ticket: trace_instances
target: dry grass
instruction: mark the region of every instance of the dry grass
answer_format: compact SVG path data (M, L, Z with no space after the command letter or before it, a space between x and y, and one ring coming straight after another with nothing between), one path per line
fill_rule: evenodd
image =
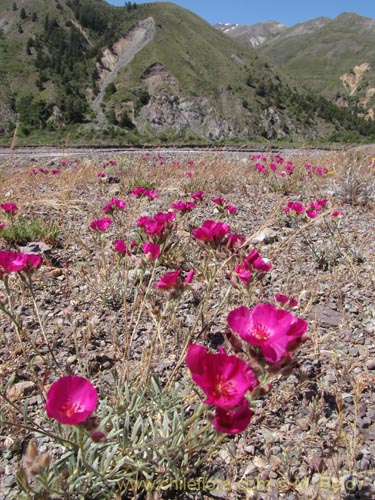
M58 237L53 249L45 255L45 264L33 277L40 322L35 315L32 298L24 282L12 276L10 281L16 316L23 320L18 335L4 314L0 319L3 331L1 373L6 401L2 408L2 445L5 452L2 471L7 463L14 472L22 455L22 444L39 435L30 422L41 421L51 432L57 430L44 414L45 385L68 373L80 374L96 382L102 401L98 411L113 442L118 416L126 414L137 442L127 453L135 460L144 461L140 470L155 480L153 491L123 492L123 498L197 498L205 498L209 493L160 489L160 473L177 478L176 463L181 467L180 478L210 477L218 485L227 480L226 498L279 498L283 493L288 499L339 498L371 498L375 448L372 426L375 421L372 366L375 354L371 340L371 324L375 323L372 297L374 290L374 246L371 236L374 216L372 184L374 175L371 150L353 157L352 152L315 156L301 153L293 159L295 171L291 177L274 182L274 177L257 172L251 159L230 159L223 153L194 157L194 168L182 156L179 167L170 159L118 156L116 165L103 166L104 158L91 157L61 169L59 175L30 175L31 169L44 164L17 166L16 162L3 165L0 184L0 201L17 203L19 210L17 217L57 223ZM190 414L202 398L193 387L184 365L186 348L191 340L216 348L219 343L228 344L226 316L235 307L273 301L275 292L291 295L300 301L297 315L309 319L309 339L298 353L299 365L289 378L277 377L270 392L253 403L255 415L247 431L231 440L214 435L203 414L197 431L199 440L188 431L179 437L179 448L188 450L182 458L170 442L154 456L137 454L145 439L133 429L143 424L145 435L156 432L146 415L151 412L156 426L163 425L163 412L169 412L170 423ZM211 198L221 196L239 208L238 214L221 217L250 242L262 229L273 230L274 239L256 244L262 256L272 261L272 271L246 290L240 283L233 287L235 257L227 251L207 251L190 237L191 230L207 219L220 220ZM165 245L165 255L155 263L144 261L141 244L145 237L135 226L138 216L168 210L175 200L188 199L192 191L205 190L205 201L185 217L178 214L175 231ZM163 273L180 267L184 274L194 266L196 273L195 280L179 301L155 289L154 284ZM287 218L282 209L289 200L304 202L327 197L330 203L317 219ZM87 228L92 220L103 216L102 208L113 196L127 200L127 210L113 214L114 224L99 237ZM111 249L114 239L138 242L131 256L121 260ZM129 197L130 188L141 184L155 189L160 196L154 200ZM333 174L307 177L304 168L306 162L328 167ZM50 439L38 438L42 449L48 449L55 467L59 456ZM26 488L36 486L33 479L21 474L19 481ZM33 382L27 392L14 392L19 382ZM156 374L163 389L157 397L151 382ZM332 221L331 212L336 209L344 211L343 219ZM123 481L128 481L132 465L123 466ZM17 422L22 429L17 432L3 422ZM95 490L96 480L87 476L87 484ZM71 482L72 492L80 480L79 473ZM17 245L4 242L4 249L17 250ZM54 353L46 349L41 329ZM159 442L154 433L150 443ZM96 177L103 170L107 178ZM114 498L102 492L100 498ZM178 432L171 426L167 432ZM13 485L10 495L18 489Z

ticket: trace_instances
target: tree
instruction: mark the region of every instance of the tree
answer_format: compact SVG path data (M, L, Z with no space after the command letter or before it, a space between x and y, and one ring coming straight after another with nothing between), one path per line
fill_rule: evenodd
M23 6L20 11L20 19L23 20L27 18L27 14L25 9Z

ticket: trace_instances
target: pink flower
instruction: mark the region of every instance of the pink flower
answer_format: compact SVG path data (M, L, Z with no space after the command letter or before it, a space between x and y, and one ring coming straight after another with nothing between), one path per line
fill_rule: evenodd
M154 199L158 197L158 195L155 191L154 189L145 189L145 188L141 186L138 186L128 193L132 196L140 197L143 196L147 197L150 199Z
M47 394L46 410L48 418L53 418L62 424L73 425L77 425L85 421L96 408L98 396L95 387L86 379L79 376L64 376L53 383L50 388Z
M117 252L122 254L127 252L127 247L126 243L122 240L115 240L114 243L114 250Z
M58 169L53 169L52 171L52 175L56 175L60 173L60 170Z
M154 189L148 189L150 190L145 190L143 194L144 196L149 198L150 199L155 199L159 196L155 191Z
M3 279L4 275L8 274L12 272L18 272L20 271L31 272L40 266L42 262L42 257L34 254L17 253L17 252L0 251L0 279Z
M328 202L328 200L326 199L318 199L314 202L309 203L309 209L315 210L318 211L325 206Z
M188 285L189 284L190 284L195 274L195 270L193 269L191 269L187 274L186 278L185 279L184 283Z
M246 239L241 235L234 233L227 235L227 241L226 246L229 250L234 251L235 251L245 243Z
M144 242L143 247L143 251L146 256L150 256L151 259L154 260L158 259L161 253L160 245L148 242Z
M181 270L172 271L161 276L160 280L155 284L155 287L164 290L171 290L175 296L180 294L191 282L195 274L195 270L191 269L187 274L185 280L182 282L181 276L182 272Z
M210 404L222 409L227 410L236 406L241 403L246 392L253 389L258 385L258 381L250 367L241 359L233 355L227 355L222 347L219 348L219 353L209 353L205 347L197 344L190 344L186 357L186 363L192 375L192 380L200 386L206 395L205 404Z
M129 192L130 196L135 196L137 197L142 196L145 190L146 189L141 186L138 186Z
M336 210L332 212L331 216L334 217L340 217L344 215L345 214L341 211Z
M249 268L251 270L255 270L263 272L266 272L272 269L272 264L265 261L260 255L258 251L254 249L244 258L244 261Z
M5 204L1 204L0 207L8 214L12 216L14 216L18 210L18 208L16 204L12 203L3 203Z
M91 222L89 227L95 231L104 232L113 222L111 219L107 218L102 218L100 219L94 220Z
M257 304L251 311L245 306L240 307L230 312L227 318L230 328L240 335L241 338L250 344L261 348L264 357L267 362L272 364L278 362L284 357L288 357L288 352L296 348L302 340L302 336L307 330L307 322L301 318L297 318L287 311L277 308L270 304Z
M192 197L194 201L202 201L205 194L205 192L201 190L199 190L191 194L191 198Z
M94 442L99 443L101 442L104 443L108 441L107 435L103 432L99 430L97 430L92 432L90 437Z
M173 212L158 212L152 220L149 216L142 216L138 219L137 223L138 227L143 227L147 234L152 237L153 240L159 243L166 239L166 233L173 228L173 222L177 214Z
M98 178L105 178L106 176L107 175L103 172L99 172L97 175Z
M175 270L177 271L172 271L161 276L159 281L155 284L155 287L164 290L168 290L174 288L178 288L178 287L181 283L181 275L182 271L180 270Z
M1 230L5 228L5 224L2 222L0 222L0 230Z
M319 213L314 210L307 209L306 212L307 217L311 218L315 218L319 217Z
M240 263L235 265L234 271L235 273L246 286L250 283L252 276L252 272L248 269L246 265Z
M197 206L195 203L191 202L186 202L182 200L181 200L172 204L172 208L178 211L180 211L184 213L189 212Z
M238 208L237 208L232 205L227 205L224 207L229 213L233 214L237 212L238 210Z
M298 301L292 297L290 297L290 296L278 293L276 293L275 296L276 301L283 305L284 305L289 308L294 308L298 305Z
M290 211L294 211L295 213L300 214L304 212L305 211L305 207L299 202L297 202L289 201L286 206L285 205L284 212L288 215Z
M218 198L212 198L212 202L218 205L223 205L228 202L227 201L226 199L221 197L216 197Z
M202 225L202 227L194 229L192 232L192 235L199 240L206 242L211 242L215 245L222 243L226 235L230 232L231 228L228 224L221 222L217 222L210 220L206 220Z
M236 407L229 409L216 408L215 416L212 423L217 430L224 433L231 434L236 434L244 431L250 422L253 412L249 408L249 404L245 396L239 403Z
M113 211L114 208L124 209L126 208L126 204L124 200L120 200L116 198L112 198L107 205L104 206L103 209L104 212L109 212Z

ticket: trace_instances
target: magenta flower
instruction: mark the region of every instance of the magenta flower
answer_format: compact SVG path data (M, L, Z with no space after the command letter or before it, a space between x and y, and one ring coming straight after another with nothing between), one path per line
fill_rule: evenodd
M20 271L31 272L40 266L42 262L42 257L34 254L17 253L17 252L0 251L0 279L4 279L4 275L8 274L12 272L18 272Z
M72 425L78 425L86 420L96 408L98 396L95 387L86 379L79 376L64 376L53 383L50 388L47 394L46 410L48 418L52 418L63 424Z
M317 211L311 209L307 209L306 212L307 217L311 218L311 219L319 217L319 215Z
M217 222L210 220L206 220L202 225L202 227L194 229L192 232L192 235L199 240L206 242L210 242L215 245L222 243L224 239L231 229L229 225L225 223L221 222Z
M111 212L116 208L120 209L124 209L126 208L126 204L124 200L121 200L114 197L109 202L109 203L104 206L103 209L104 212Z
M144 242L143 247L143 251L146 256L150 256L151 259L154 260L158 259L161 253L161 249L159 245L157 244L152 243L148 242Z
M227 200L226 199L221 197L216 197L218 198L212 198L212 202L218 205L222 205L222 206L227 203Z
M5 224L2 222L0 222L0 230L1 230L5 228Z
M184 213L189 212L197 206L196 204L192 202L188 202L181 200L174 203L173 203L171 207L176 210Z
M94 230L99 232L103 232L107 230L110 225L112 225L113 221L109 218L103 218L95 220L94 220L91 222L89 227Z
M173 212L160 212L155 215L153 219L148 216L142 216L138 219L137 223L138 227L142 227L146 232L154 241L161 242L165 239L167 232L172 229L174 220L177 215Z
M223 208L226 210L230 213L233 214L237 212L238 210L239 209L232 205L227 205Z
M249 408L249 404L245 396L239 403L236 407L229 409L216 408L215 416L212 423L217 430L224 433L231 434L236 434L244 431L250 422L253 412Z
M142 196L145 190L146 189L141 186L137 186L137 187L130 191L129 195L138 197Z
M143 194L144 196L149 198L150 199L154 199L158 198L159 195L156 193L154 189L147 189L149 190L145 190Z
M154 199L158 197L158 195L155 191L154 189L145 189L145 188L141 186L138 186L128 193L132 196L141 197L143 197L141 196L147 197L150 199Z
M298 306L298 301L292 297L290 297L290 296L278 293L276 293L275 296L276 301L290 309L294 308Z
M184 282L186 285L190 284L195 274L195 270L193 269L191 269L187 274Z
M258 273L263 273L269 271L272 267L272 265L264 260L259 254L257 250L253 249L240 263L237 263L234 269L234 272L246 286L250 283L254 271L258 271Z
M235 265L234 272L246 286L250 283L252 277L252 273L244 263L240 263Z
M16 204L12 203L3 203L5 204L1 204L0 206L8 215L13 216L15 215L18 210L18 208Z
M180 270L172 271L161 276L160 280L156 284L155 282L155 287L166 291L170 290L174 296L178 296L191 282L195 273L194 269L191 269L187 274L185 279L183 282L181 278L182 271Z
M341 217L345 214L341 211L336 210L332 212L331 216L334 217Z
M287 311L277 308L270 304L257 304L251 311L245 306L240 307L230 312L227 318L230 328L240 335L241 338L250 344L261 348L264 357L267 362L272 364L278 362L284 357L288 357L288 352L296 348L302 340L302 336L307 330L307 322L301 318L297 318Z
M177 271L172 271L161 276L159 281L155 284L155 287L163 290L167 290L171 289L176 288L181 284L181 275L182 271L180 270L175 270Z
M227 235L227 239L226 246L230 251L235 251L239 248L245 243L246 239L241 235L234 233Z
M294 211L296 214L300 214L304 212L305 211L305 207L299 202L297 202L289 201L285 207L284 210L285 213L289 215L290 211Z
M219 348L219 353L209 353L205 347L197 344L190 344L186 357L186 363L192 375L192 379L200 386L207 396L204 402L226 410L238 405L242 400L246 392L253 389L258 385L258 381L250 367L241 359L233 355L227 355L222 347Z
M127 247L126 243L122 240L115 240L114 243L114 250L119 253L122 254L126 253L127 251Z
M266 272L272 269L272 264L265 261L260 255L258 251L254 249L244 258L244 261L250 270L255 270L263 272Z
M191 194L191 198L192 197L194 201L202 201L205 194L205 192L201 190L199 190Z
M328 202L328 200L326 199L318 199L314 202L310 202L309 205L309 209L313 210L318 211L325 206Z

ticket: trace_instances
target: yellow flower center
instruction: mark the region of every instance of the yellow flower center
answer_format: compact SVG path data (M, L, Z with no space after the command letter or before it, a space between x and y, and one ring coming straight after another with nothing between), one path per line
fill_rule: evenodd
M82 411L83 409L78 402L75 402L67 401L61 406L60 411L63 413L68 417L72 417L73 415Z
M265 326L261 324L257 324L258 325L255 325L253 331L252 329L252 334L256 339L260 341L264 341L268 339L270 337L271 333Z

